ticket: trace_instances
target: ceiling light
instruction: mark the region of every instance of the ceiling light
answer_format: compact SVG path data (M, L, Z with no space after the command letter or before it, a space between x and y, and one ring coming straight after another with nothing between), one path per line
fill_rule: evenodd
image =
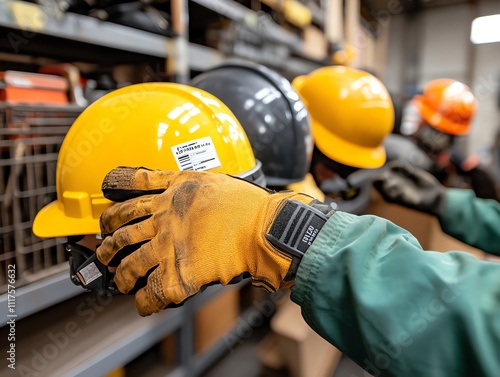
M493 15L475 18L472 22L471 33L471 42L475 44L482 44L487 43L500 42L500 14Z

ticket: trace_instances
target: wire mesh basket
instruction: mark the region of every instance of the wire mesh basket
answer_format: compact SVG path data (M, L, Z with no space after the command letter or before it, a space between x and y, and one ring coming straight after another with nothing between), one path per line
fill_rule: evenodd
M67 268L67 256L63 248L64 239L41 239L32 234L32 225L35 215L43 206L56 199L55 179L57 155L62 141L70 126L83 109L75 106L51 106L11 105L0 102L0 268L0 294L6 292L6 271L9 264L16 264L16 287L30 283Z

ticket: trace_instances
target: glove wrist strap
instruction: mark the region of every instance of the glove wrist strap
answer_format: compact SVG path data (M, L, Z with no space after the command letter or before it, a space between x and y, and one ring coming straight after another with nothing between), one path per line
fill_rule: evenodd
M315 201L309 205L293 200L287 200L276 217L266 238L271 244L292 258L292 263L289 271L285 279L285 282L293 279L302 258L309 248L326 222L333 212L330 207L319 202ZM315 208L318 204L320 208Z

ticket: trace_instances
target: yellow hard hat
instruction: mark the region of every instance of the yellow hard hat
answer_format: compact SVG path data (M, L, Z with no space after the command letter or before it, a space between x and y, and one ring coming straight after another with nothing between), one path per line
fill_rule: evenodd
M223 172L262 184L263 176L259 162L255 160L251 146L243 129L231 111L218 99L205 91L185 85L169 83L148 83L129 86L109 93L88 107L76 120L65 137L58 156L56 178L57 200L41 209L34 220L33 231L38 237L57 237L100 233L99 216L112 203L103 197L101 184L107 172L119 166L142 166L152 169L175 170L207 170L215 172Z
M378 168L385 163L386 157L383 141L386 135L392 131L394 120L394 109L389 93L381 81L367 72L348 67L338 66L330 66L317 69L306 76L299 76L291 82L302 98L311 116L313 136L315 144L320 151L329 158L346 165L359 168Z

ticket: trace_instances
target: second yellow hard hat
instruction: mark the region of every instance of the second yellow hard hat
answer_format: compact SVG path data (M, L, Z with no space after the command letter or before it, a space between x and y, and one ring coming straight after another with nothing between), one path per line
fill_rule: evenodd
M372 75L364 71L342 66L330 66L317 69L308 75L297 77L292 83L302 98L310 114L315 144L323 154L335 161L354 167L363 168L377 168L385 164L386 156L382 141L393 130L394 116L394 108L389 94L382 82Z

